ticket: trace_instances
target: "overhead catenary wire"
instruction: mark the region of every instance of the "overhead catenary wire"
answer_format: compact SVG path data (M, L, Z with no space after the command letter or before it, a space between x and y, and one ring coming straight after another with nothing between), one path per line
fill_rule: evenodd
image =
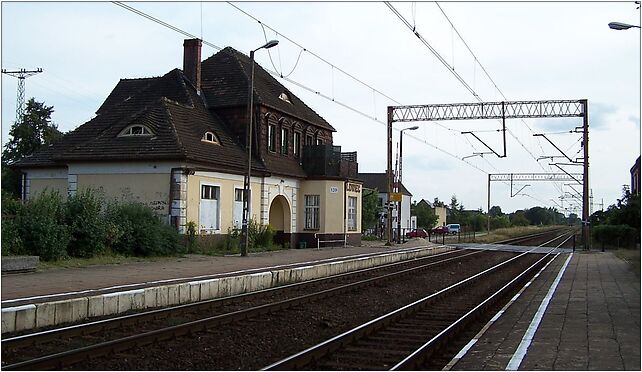
M269 73L278 78L280 78L301 88L317 95L323 98L333 102L351 111L383 125L387 124L376 118L322 93L281 74L267 68L263 68ZM191 38L197 37L179 28L136 9L127 5L117 2L113 3L133 12L161 25ZM418 141L430 146L447 155L463 162L485 174L489 174L486 171L466 161L462 160L457 156L427 141L408 134L408 136ZM320 59L332 67L352 78L364 85L372 89L381 95L389 99L398 104L399 102L391 98L365 83L361 81L320 57L315 54L311 53L316 57ZM220 51L223 48L202 39L202 43ZM229 4L255 19L258 22L262 24L262 22L234 5L235 4ZM279 34L287 40L302 48L301 46L282 34ZM277 32L266 24L265 27Z

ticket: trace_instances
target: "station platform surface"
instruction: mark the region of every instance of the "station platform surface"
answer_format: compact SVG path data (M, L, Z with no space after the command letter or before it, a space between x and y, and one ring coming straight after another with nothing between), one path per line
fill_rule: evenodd
M240 273L259 271L269 268L309 265L315 262L324 262L365 255L387 253L410 248L425 247L441 247L424 239L411 239L405 243L387 247L380 242L363 242L362 247L337 247L297 249L256 253L250 253L247 257L228 256L185 255L181 257L165 258L149 261L109 265L98 265L79 268L57 268L27 273L1 274L1 299L3 308L17 306L27 303L37 303L62 299L148 287L156 285L185 282L193 280L236 275Z
M451 365L451 370L505 370L514 358L521 342L562 268L570 258L529 345L516 369L525 370L640 370L640 279L628 268L628 264L608 252L564 252L540 274L488 328L474 345ZM441 247L422 239L413 239L405 244L386 247L380 244L359 247L310 249L298 249L252 254L247 257L231 256L220 257L192 255L155 261L68 269L52 269L39 272L2 275L2 308L16 306L22 301L30 303L55 300L60 294L85 295L87 291L117 291L137 286L149 286L164 282L188 281L196 278L231 275L274 267L303 265L364 255L377 254L418 247Z
M576 251L571 257L536 327L533 320L563 267L569 254L562 254L550 265L514 301L482 334L477 336L478 340L458 361L452 361L451 370L640 370L641 365L640 286L640 279L628 268L628 264L610 253Z

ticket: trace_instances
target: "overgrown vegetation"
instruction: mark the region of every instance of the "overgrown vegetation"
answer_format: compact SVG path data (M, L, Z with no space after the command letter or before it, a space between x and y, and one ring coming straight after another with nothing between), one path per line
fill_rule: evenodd
M632 195L627 187L623 187L623 191L622 198L617 200L617 203L608 207L606 211L598 211L592 214L590 218L591 224L591 237L598 247L605 248L634 248L640 241L640 195Z
M187 237L190 248L190 252L216 256L225 255L235 255L240 254L241 234L241 229L228 228L226 235L193 235L194 243L190 243L191 236L190 231L190 224L197 225L189 221ZM274 239L276 232L272 226L260 224L254 220L250 219L248 226L248 252L257 252L270 251L282 249L290 249L289 244L280 245L274 243Z
M116 202L106 203L103 195L94 190L89 189L80 191L66 200L56 191L45 190L23 204L13 199L6 192L2 193L2 255L38 255L42 261L53 261L70 258L86 258L115 254L125 256L157 256L181 253L185 250L179 242L178 235L174 229L162 222L154 212L143 204L130 202Z

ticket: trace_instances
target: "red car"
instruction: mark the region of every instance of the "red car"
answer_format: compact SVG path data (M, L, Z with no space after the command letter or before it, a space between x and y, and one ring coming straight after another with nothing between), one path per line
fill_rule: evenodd
M414 229L406 234L407 237L410 238L414 238L416 237L421 238L425 238L429 235L428 234L425 229Z
M449 232L449 228L446 226L440 226L433 228L432 231L433 234L448 234Z

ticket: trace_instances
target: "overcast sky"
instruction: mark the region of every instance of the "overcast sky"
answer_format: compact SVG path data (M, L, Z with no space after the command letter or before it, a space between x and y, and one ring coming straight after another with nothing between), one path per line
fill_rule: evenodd
M518 3L450 2L431 3L392 2L393 6L484 101L519 100L588 99L590 134L590 182L596 210L616 202L623 185L630 184L630 170L640 153L640 28L617 32L606 25L613 21L640 25L640 10L631 2ZM127 4L219 47L231 46L247 54L270 38L281 41L277 47L256 52L256 62L295 81L298 85L278 79L337 129L333 141L345 151L357 151L360 172L386 172L386 105L478 102L477 100L384 3L208 3L139 2ZM45 71L26 80L26 96L54 106L53 120L63 132L71 130L89 120L120 79L159 76L182 66L182 43L185 36L110 2L2 2L2 69L41 68ZM454 193L467 209L487 208L487 173L561 172L539 156L560 155L554 147L533 133L556 133L547 136L570 156L581 156L579 134L560 134L582 125L581 118L508 120L507 157L501 159L491 154L460 159L489 149L464 131L472 131L499 154L503 152L498 120L421 122L418 130L405 132L403 147L403 180L415 200L439 198L447 202ZM534 206L569 207L573 185L523 182L514 184L513 192L528 184L519 195L511 197L509 184L492 183L492 205L500 205L505 212ZM6 143L10 126L15 119L17 78L2 74L2 145ZM219 51L204 44L203 59ZM234 6L260 19L266 28ZM564 167L568 172L581 172L581 167ZM414 125L395 123L396 130Z

